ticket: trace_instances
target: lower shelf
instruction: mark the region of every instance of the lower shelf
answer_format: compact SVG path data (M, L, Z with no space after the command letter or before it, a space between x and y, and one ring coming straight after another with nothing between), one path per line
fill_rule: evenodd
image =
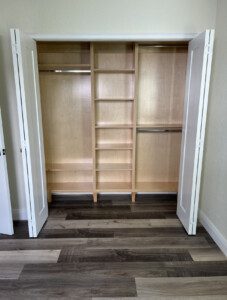
M165 193L174 193L178 191L178 182L137 182L135 191L132 188L132 182L102 182L98 183L95 192L136 192ZM86 193L94 192L92 182L64 182L60 183L48 183L48 189L50 193L73 193L88 192Z
M97 192L131 192L132 190L132 186L131 182L99 182L101 183L97 183Z
M60 183L50 183L48 184L48 188L51 193L64 193L64 192L68 193L73 192L71 193L82 192L93 192L93 186L92 182L64 182Z
M178 182L138 182L136 185L135 193L136 192L173 192L177 192L178 190Z

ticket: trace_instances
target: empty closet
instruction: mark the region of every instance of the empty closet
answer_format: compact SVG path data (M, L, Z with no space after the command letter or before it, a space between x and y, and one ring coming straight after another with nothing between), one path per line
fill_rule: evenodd
M160 43L148 44L109 42L86 43L46 42L37 43L38 58L45 154L46 164L47 183L50 200L52 193L73 193L82 192L93 193L96 201L97 193L106 192L130 192L135 200L135 192L177 192L178 184L181 138L187 59L187 44L183 43L165 44Z
M135 42L131 37L125 41L121 38L110 41L106 38L101 41L75 38L70 41L61 40L57 41L32 37L22 33L17 29L11 29L11 37L21 144L24 177L30 236L37 236L48 215L47 198L51 201L51 194L91 193L95 202L99 193L130 193L134 202L137 193L178 193L178 204L177 213L189 234L195 234L196 230L205 128L214 31L209 30L189 38L152 38L144 40L140 38Z

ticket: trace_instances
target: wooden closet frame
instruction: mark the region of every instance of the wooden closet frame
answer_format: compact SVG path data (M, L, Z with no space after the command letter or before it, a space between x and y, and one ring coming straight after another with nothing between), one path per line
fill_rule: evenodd
M90 42L91 47L90 50L91 86L91 96L92 118L92 162L93 186L92 190L88 189L82 190L72 190L72 193L79 193L83 192L92 193L93 195L94 202L97 202L97 193L130 193L132 198L133 203L135 201L136 193L145 192L155 193L158 191L153 191L146 188L142 189L136 188L136 176L135 172L136 162L136 149L137 123L137 106L138 78L138 47L139 43L148 42L153 42L157 41L161 43L162 42L189 42L196 34L184 35L152 35L144 37L140 36L133 36L129 37L121 36L116 37L109 38L111 37L100 36L95 38L90 36L73 37L64 37L64 39L60 36L52 36L34 35L33 38L37 41L44 42L44 41L48 42L55 41L64 42L68 41L83 42ZM106 42L133 42L135 46L134 53L135 57L134 61L135 65L134 68L133 73L135 77L133 109L133 119L132 126L127 127L132 129L132 178L131 182L132 184L132 188L120 189L102 189L97 187L96 152L96 128L97 128L95 120L95 77L94 54L94 43L99 41ZM116 73L123 70L116 70ZM62 190L63 191L57 191L63 193L66 191ZM125 73L130 71L125 70Z

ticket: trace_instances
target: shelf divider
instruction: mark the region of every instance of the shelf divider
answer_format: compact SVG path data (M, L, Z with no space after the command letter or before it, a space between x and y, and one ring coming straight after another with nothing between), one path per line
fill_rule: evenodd
M136 146L137 130L136 126L137 122L137 108L138 88L138 44L137 42L134 46L134 60L135 70L134 89L134 93L133 112L133 142L132 161L132 189L133 191L135 190L136 176ZM135 202L136 194L137 193L133 192L132 193L132 202Z
M90 43L90 53L91 73L91 96L92 116L92 151L93 171L93 198L94 202L97 202L96 181L97 181L95 166L96 168L96 152L95 148L96 142L96 129L95 125L96 123L95 96L95 83L94 64L94 42Z

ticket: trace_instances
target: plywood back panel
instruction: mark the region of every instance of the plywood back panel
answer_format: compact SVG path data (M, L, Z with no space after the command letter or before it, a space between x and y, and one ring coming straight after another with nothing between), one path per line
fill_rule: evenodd
M131 152L130 150L99 150L97 154L96 160L97 164L104 163L132 163Z
M182 123L183 106L184 100L187 57L187 47L162 47L140 46L139 49L139 65L138 98L138 103L137 124L150 124L161 123L165 124L174 123Z
M119 98L133 98L134 96L134 75L132 74L121 74L101 73L97 73L96 76L96 90L95 97L98 98L106 98L110 99Z
M132 102L122 101L102 101L96 103L96 124L98 125L117 124L121 125L128 124L132 124Z
M95 68L100 69L132 69L134 68L134 64L133 55L134 57L133 48L133 44L131 43L115 43L111 42L109 43L95 43L94 56L95 64Z
M70 171L64 172L47 172L47 182L50 183L55 183L72 182L92 182L92 171Z
M68 75L70 74L65 75L41 72L40 75L41 100L42 104L42 113L44 133L45 154L47 163L91 162L92 158L91 147L91 114L90 75Z
M100 171L102 172L97 172L97 182L98 184L104 182L118 182L123 183L125 182L130 183L131 181L131 172L129 171Z
M174 182L178 181L179 165L180 155L181 137L181 133L172 133L174 132L166 133L137 133L137 144L136 167L136 182Z
M88 43L84 43L62 42L38 42L37 44L38 56L39 64L89 64L90 62L90 44Z
M132 130L130 129L100 129L96 130L96 140L97 144L115 144L132 143Z

